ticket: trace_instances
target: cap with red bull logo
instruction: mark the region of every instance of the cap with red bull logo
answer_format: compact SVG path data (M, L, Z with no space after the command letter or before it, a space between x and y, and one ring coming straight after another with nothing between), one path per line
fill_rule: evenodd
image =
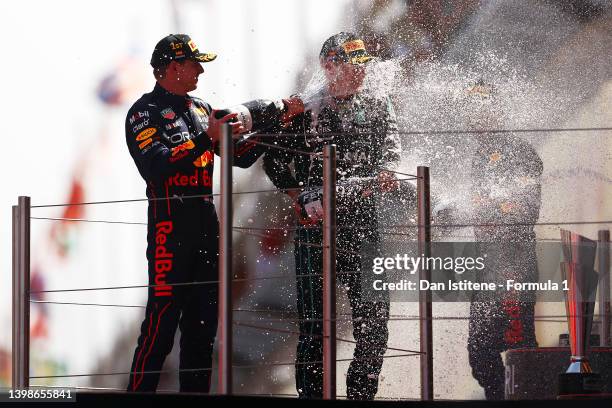
M187 34L171 34L160 40L155 47L150 62L153 67L158 67L166 65L174 60L179 61L189 59L199 62L208 62L212 61L216 58L216 54L212 53L204 53L199 51L198 47L192 39Z

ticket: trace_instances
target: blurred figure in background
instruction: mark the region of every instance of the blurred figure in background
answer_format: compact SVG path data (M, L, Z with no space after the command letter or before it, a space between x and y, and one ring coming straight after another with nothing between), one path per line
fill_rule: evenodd
M297 281L297 308L300 320L300 331L296 361L296 386L300 398L322 398L322 271L321 188L323 181L322 151L325 144L337 145L337 173L338 185L345 185L345 196L338 196L337 213L337 273L339 280L347 289L352 310L353 334L356 341L354 356L347 374L347 391L349 399L371 400L375 397L388 337L389 302L367 302L363 297L361 283L361 259L359 255L363 242L379 242L379 237L373 191L391 190L397 187L397 181L392 173L381 171L380 167L390 168L399 160L400 149L395 113L389 98L369 95L361 90L365 75L365 65L371 58L362 40L352 33L341 32L326 40L320 53L320 62L326 77L326 85L306 107L306 112L296 117L284 132L297 134L279 138L279 146L311 152L307 155L272 148L264 157L264 170L276 187L286 192L294 202L299 222L295 240L295 258Z
M482 105L470 126L476 133L476 148L471 163L473 187L473 223L478 224L495 224L494 226L478 225L474 227L475 241L484 247L489 247L496 256L487 258L484 281L506 284L506 279L513 279L518 282L538 282L535 224L538 220L541 202L541 187L540 180L543 170L542 161L532 146L524 140L512 134L492 134L485 131L501 127L499 107L492 86L480 81L468 91L472 102ZM532 293L526 295L508 292L501 298L484 292L475 292L470 307L468 350L473 376L484 389L486 400L504 400L505 370L500 353L511 348L536 347L534 316L535 298Z

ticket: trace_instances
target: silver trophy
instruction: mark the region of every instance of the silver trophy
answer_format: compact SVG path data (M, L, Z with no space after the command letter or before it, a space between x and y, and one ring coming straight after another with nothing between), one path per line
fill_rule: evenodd
M592 371L587 355L588 351L595 304L595 297L598 281L597 274L594 270L594 266L597 243L573 232L561 230L561 239L565 262L561 262L561 270L568 289L565 293L566 312L568 317L569 339L571 354L570 365L565 373L559 375L559 398L567 398L573 395L593 394L600 392L600 376Z

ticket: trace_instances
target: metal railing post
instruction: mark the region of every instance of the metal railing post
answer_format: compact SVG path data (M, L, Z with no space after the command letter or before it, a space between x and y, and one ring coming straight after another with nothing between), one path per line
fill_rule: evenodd
M221 152L220 197L220 208L219 265L219 331L218 342L219 350L218 373L218 394L225 395L232 395L232 214L232 179L233 149L232 132L229 124L222 125Z
M12 328L12 387L16 389L26 389L29 385L29 354L30 332L30 305L29 301L30 291L30 210L31 206L30 197L20 196L18 200L18 206L12 206L13 225L12 229L13 247L13 305Z
M599 292L600 337L600 346L605 347L612 345L610 339L610 252L610 230L600 230L598 233L598 243L597 247L598 251Z
M433 347L432 324L432 298L431 291L422 289L419 293L420 343L420 361L421 395L421 400L433 400ZM431 252L431 217L430 184L429 167L419 166L417 170L418 232L418 251L419 256L429 257ZM419 271L419 280L431 281L431 272L425 262Z
M323 398L329 400L336 399L336 262L336 145L326 145L323 150L323 209L324 213L323 224Z

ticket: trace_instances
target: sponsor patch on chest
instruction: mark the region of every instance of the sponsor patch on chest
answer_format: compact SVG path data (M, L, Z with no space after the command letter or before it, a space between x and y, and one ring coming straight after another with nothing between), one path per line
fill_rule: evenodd
M161 116L165 119L172 120L176 117L176 113L170 107L164 109L160 112Z

